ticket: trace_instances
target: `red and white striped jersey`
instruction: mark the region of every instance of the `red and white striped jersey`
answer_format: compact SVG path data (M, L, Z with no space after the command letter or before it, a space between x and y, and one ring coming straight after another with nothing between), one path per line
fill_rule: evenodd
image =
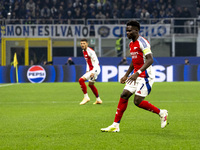
M130 49L130 53L132 57L132 61L134 68L134 73L140 69L144 64L146 59L145 56L146 55L152 53L151 50L150 44L149 43L144 37L140 36L139 37L135 42L131 41L129 45ZM144 71L139 75L139 77L146 78L150 77L151 78L155 78L154 69L153 71L152 65L150 66Z
M83 54L86 61L87 67L86 66L86 71L88 71L95 70L93 71L98 70L100 69L99 62L99 61L95 52L92 48L88 47L87 48L85 52L83 49Z

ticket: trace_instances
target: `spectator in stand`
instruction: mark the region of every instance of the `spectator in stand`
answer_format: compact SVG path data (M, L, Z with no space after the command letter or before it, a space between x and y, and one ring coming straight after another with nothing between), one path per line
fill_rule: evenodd
M145 24L148 23L148 18L149 20L150 16L149 12L145 9L143 7L141 14L140 13L141 24Z
M141 0L137 0L134 4L134 8L138 7L141 8L142 8L143 4L142 6L142 1Z
M56 19L58 16L58 11L55 5L54 4L50 10L51 14L51 16L54 18L52 19Z
M16 16L19 16L19 12L20 8L18 0L17 2L16 0L13 6L13 10L16 14Z
M45 20L46 19L50 17L50 10L46 4L41 10L41 18L42 16Z
M152 12L150 12L151 8L150 10L149 3L147 1L145 4L144 2L144 7L150 14L150 16Z
M18 14L19 14L19 18L21 19L25 19L26 14L26 10L25 5L21 4L20 7ZM23 22L22 21L22 23L23 23Z
M190 63L189 64L189 59L185 59L185 65L189 65Z
M153 12L157 11L156 12L158 15L159 11L156 4L151 3L148 5L152 7L148 7L150 8L148 9L150 14L153 15Z
M73 7L71 0L69 3L68 1L67 7L65 13L66 16L69 10L71 13L72 16L74 10Z
M133 17L132 13L133 15L132 9L132 5L129 5L125 8L124 13L124 18L132 18Z
M83 0L82 5L84 5L85 3L85 5L89 6L89 1L87 0Z
M102 13L100 10L96 15L96 17L95 15L96 19L100 20L98 22L98 24L102 24L102 19L105 19L107 17L103 14Z
M26 10L31 12L31 16L35 16L35 7L36 9L35 2L33 0L29 0L26 5Z
M183 8L182 17L187 19L184 20L184 33L189 33L193 32L191 31L191 27L193 24L193 23L189 18L193 17L192 16L190 12L187 7L185 7Z
M2 19L3 18L7 18L7 13L8 13L4 4L3 1L0 1L0 10L1 14L0 12L1 18Z
M60 14L64 15L65 13L64 7L61 5L60 5L58 10L58 14Z
M46 6L45 5L49 8L53 7L52 6L50 1L48 0L42 0L42 7ZM61 1L60 4L61 6Z
M101 10L101 12L104 11L101 5L101 3L96 3L96 14L98 14Z
M36 10L35 8L36 13L37 13L41 14L41 10L39 6L40 5L36 5ZM36 14L35 15L36 17Z
M126 57L123 57L118 65L118 66L121 65L129 65L127 60Z
M165 16L166 18L165 14L166 13L162 10L159 11L159 16L158 17L163 20L163 21L160 22L163 23Z
M150 17L151 19L151 24L155 24L159 22L159 21L158 17L159 19L157 11L155 10Z
M140 6L137 6L135 10L135 13L133 14L133 18L140 18L141 12Z
M97 0L97 3L101 3L101 5L103 8L105 4L107 3L105 2L109 0Z
M163 6L166 7L166 2L165 4L164 0L159 0L159 2L157 2L157 6L158 10L161 10Z
M80 7L76 7L74 11L75 11L75 14L74 19L81 19L81 11Z
M93 18L92 15L93 12L95 12L95 15L93 14L95 16L96 15L96 11L95 6L92 2L91 4L90 2L89 9L88 13L90 14L90 18ZM95 18L96 17L94 17L94 18Z
M175 13L175 9L173 8L171 4L168 4L166 10L166 12L171 12L173 15Z
M80 20L75 20L75 24L81 24L80 18L81 20L82 18L82 16L80 7L76 7L78 8L75 8L75 12L74 19L78 19Z
M175 31L173 32L178 33L183 33L184 31L183 32L183 27L184 23L183 20L177 19L175 19L175 24L174 22L175 26L178 26L176 27L175 27ZM181 7L177 7L175 14L175 16L173 17L178 18L182 18L182 8Z
M164 17L169 18L174 18L174 16L172 12L167 11L166 14L166 16ZM172 22L170 21L172 20L169 19L165 20L165 22L166 23L170 24Z
M113 9L112 13L113 15L113 19L116 19L120 17L120 13L118 8L117 5L118 4L113 4Z
M42 5L41 0L37 0L36 3L36 9L38 6L40 10L40 12L43 7L43 3ZM37 11L36 10L36 12L37 12Z
M66 15L67 23L67 24L71 24L71 21L73 18L71 10L68 10Z
M70 56L65 64L66 65L75 65L75 64Z
M105 12L105 14L108 13L111 15L111 3L107 0L106 0L105 5L104 3L103 9Z
M61 13L59 13L58 16L58 20L55 22L58 24L62 24L67 23L67 20L64 20L65 18L63 14Z
M82 19L83 18L87 19L88 17L88 8L87 4L84 3L82 6L81 14L83 15Z
M75 2L73 4L73 8L75 8L79 7L81 10L82 6L82 2L81 4L80 0L75 0Z
M111 21L108 19L112 18L110 13L106 12L105 16L106 20L105 19L104 24L111 24Z

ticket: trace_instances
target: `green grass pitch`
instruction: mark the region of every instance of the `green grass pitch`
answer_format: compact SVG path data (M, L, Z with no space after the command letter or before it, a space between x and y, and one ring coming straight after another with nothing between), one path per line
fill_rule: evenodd
M125 85L116 82L104 83L97 83L95 84L99 91L100 96L103 101L103 105L93 105L95 98L90 89L88 91L91 101L85 105L79 105L83 97L79 84L77 83L51 83L31 84L31 83L7 85L1 84L0 87L0 149L3 150L78 150L138 150L200 150L200 82L170 82L154 83L151 94L145 98L160 109L164 108L168 110L169 114L169 126L163 129L160 128L160 121L159 116L145 110L137 108L133 103L133 96L130 98L128 106L121 121L119 133L109 133L101 132L100 128L106 127L112 124L114 118L120 95Z

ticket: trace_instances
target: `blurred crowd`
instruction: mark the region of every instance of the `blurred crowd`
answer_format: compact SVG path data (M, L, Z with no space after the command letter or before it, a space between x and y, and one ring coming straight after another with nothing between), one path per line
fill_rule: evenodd
M142 23L146 23L147 19L150 18L155 19L152 23L156 23L159 21L157 19L167 18L171 18L178 17L176 18L192 17L190 12L187 8L175 7L175 0L0 0L0 19L9 19L13 20L13 24L19 23L28 24L38 23L43 24L51 24L53 20L57 21L53 23L64 24L70 24L73 19L107 19L130 18L140 18ZM23 19L23 22L20 22L20 19Z

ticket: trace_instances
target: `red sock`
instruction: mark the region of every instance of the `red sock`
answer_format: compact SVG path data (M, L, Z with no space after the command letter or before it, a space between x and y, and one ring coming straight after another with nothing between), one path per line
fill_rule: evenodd
M97 88L93 85L89 85L89 86L96 97L100 97L99 96Z
M146 110L152 111L154 113L159 114L160 110L160 109L151 104L150 102L144 100L137 106Z
M82 78L80 78L79 81L79 83L81 87L84 94L88 93L87 92L87 88L85 82L86 81Z
M118 104L117 111L115 117L114 122L120 123L121 117L122 119L123 114L126 109L128 104L128 100L121 98L120 99L120 100Z

